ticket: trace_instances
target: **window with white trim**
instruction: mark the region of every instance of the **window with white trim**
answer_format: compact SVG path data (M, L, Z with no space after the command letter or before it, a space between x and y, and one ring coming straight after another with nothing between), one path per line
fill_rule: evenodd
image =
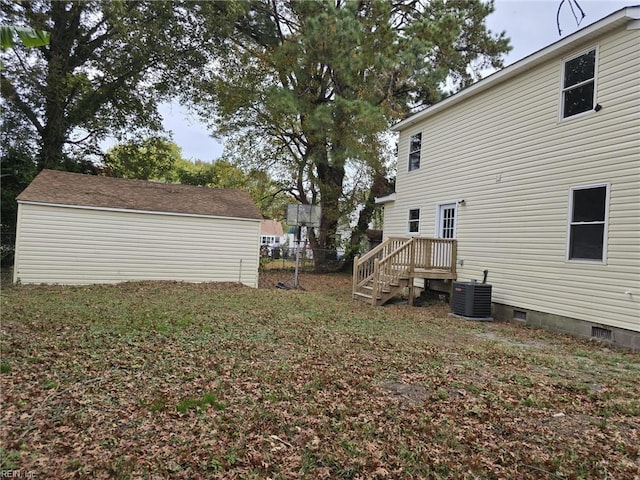
M411 136L409 149L408 170L411 171L416 170L420 168L421 146L421 132Z
M562 118L567 118L588 111L593 110L595 102L596 48L565 61L563 65L562 104Z
M419 233L420 215L420 209L409 209L408 226L408 233Z
M571 188L570 197L568 260L587 260L604 261L606 253L607 221L609 190L609 184L602 184L589 186L580 186Z

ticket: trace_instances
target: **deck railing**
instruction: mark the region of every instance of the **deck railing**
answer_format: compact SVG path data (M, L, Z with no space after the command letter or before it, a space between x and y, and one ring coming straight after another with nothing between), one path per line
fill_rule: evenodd
M456 270L456 257L457 247L456 240L418 237L408 238L391 237L362 257L354 259L353 284L353 293L359 292L366 286L370 286L373 304L382 292L390 292L394 286L400 285L400 280L421 277L428 272L432 273L440 271L448 277L455 276Z

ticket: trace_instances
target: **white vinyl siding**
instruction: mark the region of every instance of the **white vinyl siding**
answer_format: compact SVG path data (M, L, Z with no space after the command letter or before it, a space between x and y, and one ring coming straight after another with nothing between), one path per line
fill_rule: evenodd
M173 280L195 282L238 282L257 288L260 220L249 220L156 214L24 204L19 204L19 216L14 279L23 283L49 283L72 284L112 283L134 280Z
M400 132L398 159L408 158L409 137L419 130L429 141L429 163L409 175L406 168L398 168L395 205L385 207L384 237L402 235L406 229L404 219L409 208L422 207L422 236L436 236L436 205L443 198L465 198L465 206L457 209L458 259L465 261L458 269L459 280L480 279L485 268L489 270L488 282L493 284L493 301L503 304L640 331L640 70L635 59L640 58L640 30L627 30L622 25L607 34L552 57L533 68L428 116ZM604 183L610 184L606 263L567 261L568 193L571 187ZM578 121L560 121L558 117L558 87L562 73L562 59L596 44L598 48L597 99L603 110L585 115Z

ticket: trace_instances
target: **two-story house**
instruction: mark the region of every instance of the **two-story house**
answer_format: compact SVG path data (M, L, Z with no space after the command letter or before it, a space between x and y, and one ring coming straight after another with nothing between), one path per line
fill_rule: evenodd
M398 247L404 239L432 238L449 240L445 256L455 264L448 266L449 275L423 275L425 286L442 279L481 280L485 269L493 289L493 314L496 319L518 320L585 337L595 337L640 350L640 8L628 6L494 74L395 125L399 138L396 192L377 201L384 204L384 238ZM354 276L354 297L359 279Z

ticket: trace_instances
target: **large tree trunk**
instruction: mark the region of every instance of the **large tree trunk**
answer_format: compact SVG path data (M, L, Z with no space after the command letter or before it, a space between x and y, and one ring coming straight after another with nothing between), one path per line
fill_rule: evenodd
M337 238L338 221L341 215L340 206L340 200L342 193L345 171L343 166L330 165L328 161L318 161L316 167L320 197L320 204L322 211L320 227L316 236L312 235L310 239L314 255L314 271L319 272L335 271L338 267L337 249L338 245ZM320 158L329 159L326 150Z
M59 123L48 121L44 128L41 139L40 148L38 155L38 170L47 169L55 169L63 165L65 157L63 152L66 136L66 131L63 124L63 119ZM55 108L47 109L47 117L53 118L61 109Z
M41 142L38 157L38 169L61 167L64 163L64 155L63 150L69 131L69 123L66 112L68 105L70 94L76 86L71 83L71 75L73 71L72 58L74 46L83 8L82 3L75 3L68 7L67 2L53 2L51 6L51 16L53 23L46 78L44 124L41 134Z

